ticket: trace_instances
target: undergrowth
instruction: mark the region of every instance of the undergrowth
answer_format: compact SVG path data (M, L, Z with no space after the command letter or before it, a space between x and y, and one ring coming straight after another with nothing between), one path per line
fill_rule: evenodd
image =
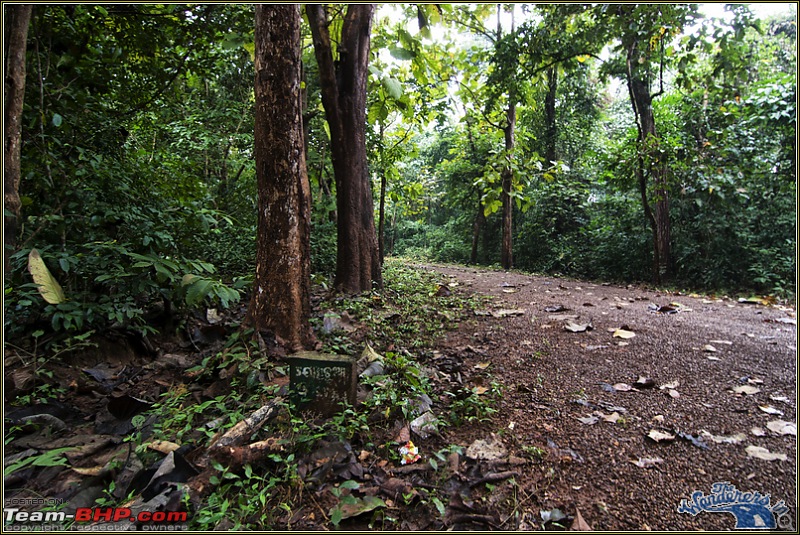
M361 379L363 391L356 406L345 406L334 416L323 420L296 408L279 385L288 372L288 366L265 355L251 331L239 330L229 336L220 350L206 356L200 365L185 371L185 383L173 384L144 412L132 418L133 429L126 438L144 466L152 466L163 457L152 444L173 444L185 451L204 452L213 440L257 409L281 396L280 414L265 427L248 438L252 442L274 439L280 447L249 463L237 467L211 459L210 491L198 504L185 497L190 529L298 529L300 519L312 518L314 526L339 526L347 517L348 508L375 507L369 524L377 529L398 529L399 520L382 499L365 495L360 489L368 479L332 473L316 474L319 464L311 459L326 447L349 452L366 468L379 463L401 464L403 439L397 437L397 428L430 411L432 416L428 424L433 434L422 446L420 463L428 463L435 474L445 478L446 454L460 447L444 443L438 433L441 428L491 420L502 391L495 381L480 390L465 386L451 392L428 361L439 338L486 303L481 299L462 294L452 279L411 266L403 260L389 259L384 268L385 289L353 297L333 296L320 302L312 322L324 351L358 356L369 343L381 356L383 368L379 374ZM444 503L435 489L418 488L396 500L428 515L443 515ZM219 381L221 377L231 377L229 390L208 400L196 395L194 385ZM132 496L120 498L115 504L113 496L121 496L111 480L98 505L119 506ZM351 331L338 328L325 329L325 316L338 318L349 317ZM44 454L27 461L34 466L53 462Z

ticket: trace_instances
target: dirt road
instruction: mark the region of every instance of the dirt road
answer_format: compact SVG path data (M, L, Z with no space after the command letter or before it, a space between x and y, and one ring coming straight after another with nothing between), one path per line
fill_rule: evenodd
M541 452L541 460L526 468L520 484L518 530L541 523L541 512L557 508L572 517L577 509L593 529L649 529L660 530L733 529L735 515L701 511L696 515L678 512L679 504L697 490L709 496L715 483L728 482L740 491L757 491L770 496L771 506L784 499L789 508L789 517L775 517L796 527L796 433L797 379L795 310L722 298L668 294L635 287L621 287L460 267L427 265L422 267L447 275L451 290L493 296L490 306L449 334L439 351L464 357L466 368L490 363L481 373L505 386L500 410L489 426L454 431L446 437L450 442L466 444L489 430L498 434L512 453Z

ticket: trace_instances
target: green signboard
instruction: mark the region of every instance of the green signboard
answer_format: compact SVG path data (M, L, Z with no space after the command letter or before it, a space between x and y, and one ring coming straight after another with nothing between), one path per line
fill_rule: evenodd
M287 358L290 368L290 396L295 405L301 408L310 410L325 416L330 416L340 411L343 403L355 406L357 381L354 357L324 354L313 352L299 352Z

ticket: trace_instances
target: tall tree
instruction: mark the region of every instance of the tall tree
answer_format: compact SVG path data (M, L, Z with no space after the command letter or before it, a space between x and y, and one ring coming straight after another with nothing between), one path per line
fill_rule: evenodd
M308 320L310 313L309 287L310 283L310 189L306 172L300 89L301 72L300 41L301 15L299 5L256 5L255 54L255 96L256 100L255 151L258 192L258 236L255 286L248 313L248 322L258 330L270 330L287 349L298 350L310 344L312 336Z
M471 65L471 69L476 70L483 68L489 72L484 87L477 91L471 87L469 79L461 82L461 86L478 105L483 105L482 117L485 121L503 133L503 157L505 161L499 176L498 207L502 207L501 264L505 269L513 268L513 210L515 193L519 190L515 168L517 106L524 98L519 68L520 64L514 26L514 5L496 4L496 30L489 29L484 22L489 16L491 9L488 5L467 8L459 7L455 12L452 22L487 40L490 46L486 51L490 58L489 65ZM511 14L511 32L504 33L501 14L505 11ZM481 76L479 72L470 77L476 79ZM495 210L487 205L487 213Z
M28 30L33 5L10 5L3 7L8 17L7 28L7 44L5 72L4 119L4 200L5 215L4 220L4 270L7 276L11 272L10 257L14 249L21 219L21 203L19 195L19 188L21 176L21 122L25 89L26 67L26 47Z
M643 208L653 235L653 278L658 283L671 275L671 235L669 209L669 169L665 151L661 149L653 108L653 99L664 93L664 73L668 40L681 32L683 28L696 14L696 5L653 5L627 4L615 6L611 12L617 18L615 26L620 29L620 51L624 57L624 74L638 131L636 172Z
M308 4L306 9L319 71L322 101L330 131L332 160L337 191L337 260L335 286L338 290L353 293L363 292L382 285L381 267L374 221L372 192L368 170L366 147L366 94L370 48L370 33L375 6L370 4L348 5L341 21L341 34L335 47L336 57L334 61L334 43L329 28L331 19L328 6Z

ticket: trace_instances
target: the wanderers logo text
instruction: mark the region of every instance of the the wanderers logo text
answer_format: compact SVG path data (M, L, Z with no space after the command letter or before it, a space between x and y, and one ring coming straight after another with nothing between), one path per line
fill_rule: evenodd
M719 482L712 484L711 493L707 495L700 491L696 491L691 495L691 499L682 500L677 510L680 513L688 513L694 516L702 512L725 512L733 514L736 519L735 529L775 529L780 524L778 520L790 511L783 501L779 501L774 505L770 506L770 495L764 495L757 491L743 492L728 482Z

